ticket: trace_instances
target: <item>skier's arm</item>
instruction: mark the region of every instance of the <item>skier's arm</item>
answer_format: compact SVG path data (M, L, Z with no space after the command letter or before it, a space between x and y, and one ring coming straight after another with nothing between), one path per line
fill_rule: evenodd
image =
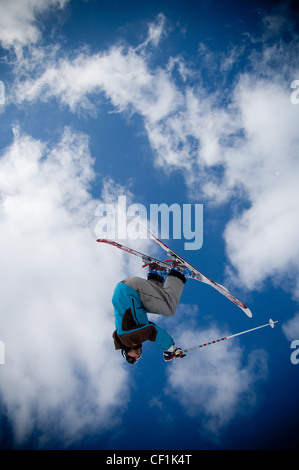
M153 323L150 322L153 326L157 332L154 342L160 345L160 347L164 350L166 350L170 348L174 343L174 341L172 337L164 330Z
M169 349L174 343L172 337L164 330L153 323L149 322L148 324L141 327L137 329L130 330L126 333L118 333L121 342L129 348L148 340L157 343L164 350Z

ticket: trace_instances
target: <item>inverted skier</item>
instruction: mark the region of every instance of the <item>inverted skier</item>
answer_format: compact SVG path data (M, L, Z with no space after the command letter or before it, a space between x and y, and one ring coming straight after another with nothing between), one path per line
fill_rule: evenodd
M171 269L168 273L165 282L163 277L157 273L157 266L153 263L149 265L148 279L137 277L130 277L117 284L113 296L112 301L114 308L116 329L113 333L114 346L116 350L121 350L122 355L131 364L137 363L142 354L142 343L148 340L157 343L163 350L164 361L168 362L177 357L184 357L185 355L181 349L175 346L173 338L164 330L148 320L147 312L149 312L169 317L173 315L181 297L186 279L179 265L174 262Z

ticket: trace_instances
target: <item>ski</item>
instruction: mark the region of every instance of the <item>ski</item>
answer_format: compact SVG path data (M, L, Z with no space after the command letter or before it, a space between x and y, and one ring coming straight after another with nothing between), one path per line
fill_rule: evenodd
M151 233L147 229L142 226L143 229L148 233L149 237L157 243L161 248L167 252L168 262L179 261L182 266L187 270L186 277L194 279L209 285L215 289L243 310L246 315L251 318L252 314L249 308L244 303L237 299L222 285L213 281L195 268L188 262ZM109 244L128 253L132 254L141 258L144 264L144 267L150 264L155 263L159 268L158 272L162 275L169 271L172 267L171 265L145 254L111 240L105 239L98 239L97 242Z
M144 264L142 267L145 267L153 263L154 263L159 267L159 271L161 274L166 271L166 272L170 271L171 267L170 265L165 262L159 260L150 256L123 245L111 240L105 239L98 239L97 242L104 243L111 245L128 253L132 254L141 258Z
M162 249L166 251L169 261L178 261L191 272L191 277L199 281L209 285L215 289L231 301L240 308L241 308L246 315L251 318L252 317L252 313L248 307L242 302L233 296L225 287L220 284L213 281L206 276L194 267L188 262L174 251L167 246L167 245L152 234L148 229L144 227L140 224L140 225L147 233L150 239L154 240Z

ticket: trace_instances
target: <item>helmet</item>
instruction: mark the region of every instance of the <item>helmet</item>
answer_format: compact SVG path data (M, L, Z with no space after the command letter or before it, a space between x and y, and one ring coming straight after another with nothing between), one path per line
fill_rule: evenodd
M136 359L132 356L127 353L133 349L137 349L142 348L142 345L138 345L137 347L131 348L123 347L121 350L122 355L126 360L127 362L131 364L135 364L138 360L139 359Z
M138 361L133 357L128 355L127 351L124 349L121 350L122 355L126 360L127 362L131 364L134 364Z

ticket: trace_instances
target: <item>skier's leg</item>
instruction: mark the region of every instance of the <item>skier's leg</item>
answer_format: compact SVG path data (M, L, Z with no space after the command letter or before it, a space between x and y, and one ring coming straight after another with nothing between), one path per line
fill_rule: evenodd
M133 277L127 278L124 282L136 290L139 294L145 309L149 312L159 314L166 316L172 316L176 309L181 296L186 278L176 271L171 271L168 275L164 284L162 282L158 282L154 279L147 280L139 277Z
M176 309L182 294L184 286L186 279L183 274L175 270L171 270L166 279L163 288L164 293L168 296L168 302L171 309L171 315L173 315Z

